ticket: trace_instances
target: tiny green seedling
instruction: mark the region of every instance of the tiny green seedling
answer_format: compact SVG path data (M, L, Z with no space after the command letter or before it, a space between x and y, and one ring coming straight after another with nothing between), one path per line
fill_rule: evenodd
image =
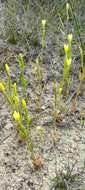
M45 129L43 127L39 126L37 126L37 130L40 137L41 141L43 141L45 134Z

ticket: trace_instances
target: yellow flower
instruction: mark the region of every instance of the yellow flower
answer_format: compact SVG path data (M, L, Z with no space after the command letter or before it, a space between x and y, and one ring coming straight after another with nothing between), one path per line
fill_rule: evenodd
M0 90L3 94L5 90L5 89L4 85L0 82Z
M42 26L45 27L46 23L46 22L45 18L43 21L42 19Z
M5 64L5 68L8 75L9 77L10 75L10 69L8 65L9 64Z
M20 120L20 113L15 111L14 110L13 117L15 120L15 121L19 122Z
M23 98L22 101L22 105L25 110L27 107L26 102Z
M65 60L67 61L67 65L70 66L72 61L72 59L68 58L70 59Z
M64 44L64 48L65 54L67 54L69 50L69 48L68 44Z
M73 38L73 35L72 34L68 34L68 39L69 43L71 43Z

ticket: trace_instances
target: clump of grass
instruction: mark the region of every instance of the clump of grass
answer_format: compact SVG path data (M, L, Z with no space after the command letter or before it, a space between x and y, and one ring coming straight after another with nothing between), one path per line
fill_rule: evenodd
M5 14L5 26L4 24L5 30L5 35L8 41L14 44L16 44L18 40L17 25L17 20L18 6L18 1L16 0L7 0L5 3L4 16Z
M76 5L77 5L76 1L72 0L71 2L71 0L69 1L70 5L70 10L72 18L74 29L75 34L77 42L79 42L79 43L83 49L83 45L81 37L81 27L80 18L80 14Z
M81 15L82 9L84 5L84 0L83 2L82 0L80 5L79 1L70 0L69 2L70 10L70 14L72 21L73 26L75 35L75 39L76 43L78 43L80 48L82 49L83 53L83 58L85 61L85 43L83 35L84 33L84 26L82 21L82 17ZM79 57L79 54L76 56ZM81 60L81 57L80 58Z
M77 162L76 160L73 164L72 162L72 166L68 165L71 163L68 162L65 167L66 168L61 169L60 171L56 173L56 176L53 180L53 189L56 190L58 188L62 190L66 190L70 189L71 184L76 182L76 180L77 182L79 178L78 173L74 172L75 167L77 163Z

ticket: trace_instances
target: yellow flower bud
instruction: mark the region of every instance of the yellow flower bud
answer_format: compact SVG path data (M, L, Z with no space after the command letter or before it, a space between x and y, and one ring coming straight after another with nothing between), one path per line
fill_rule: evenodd
M43 21L42 19L42 26L45 27L46 23L46 22L45 18Z
M22 105L25 110L27 107L26 102L23 98L22 101Z
M38 66L39 62L39 59L37 57L36 59L36 63Z
M72 61L73 60L69 58L69 59L66 60L68 66L70 66Z
M64 44L64 48L65 54L67 54L69 50L69 48L68 44Z
M59 90L59 94L63 93L62 92L62 88L60 86Z
M19 104L19 100L18 96L13 97L15 98L15 102L18 107Z
M23 59L23 57L21 53L20 52L19 56L22 61Z
M14 94L17 94L17 86L15 82L13 86Z
M13 117L15 120L15 121L19 122L20 120L20 113L15 111L14 110Z
M3 94L5 90L5 89L4 85L1 83L0 84L0 90Z
M69 7L69 3L66 3L66 9L68 12L70 5Z
M73 38L73 35L72 34L68 34L68 39L69 43L71 43Z
M10 75L10 69L8 65L9 64L5 64L5 68L8 75L9 77Z

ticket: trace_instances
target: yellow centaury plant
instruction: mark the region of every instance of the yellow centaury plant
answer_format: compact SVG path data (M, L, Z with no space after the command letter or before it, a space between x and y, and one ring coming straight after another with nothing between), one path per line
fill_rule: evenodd
M70 72L70 68L72 61L72 38L73 38L72 34L69 34L68 37L68 44L64 44L65 57L64 62L63 76L63 80L62 87L64 88L67 83L69 87L70 80L69 76Z
M20 102L19 96L17 90L17 85L16 83L12 84L11 77L11 73L10 68L7 63L6 65L5 63L5 69L7 76L7 82L9 82L5 85L4 85L5 83L0 82L0 91L4 96L5 100L6 100L10 107L10 112L11 110L12 116L13 118L16 123L19 134L22 140L25 140L27 142L29 137L29 133L30 125L32 120L29 115L27 105L25 100L23 98ZM24 126L23 124L24 121ZM23 115L22 113L23 111Z

